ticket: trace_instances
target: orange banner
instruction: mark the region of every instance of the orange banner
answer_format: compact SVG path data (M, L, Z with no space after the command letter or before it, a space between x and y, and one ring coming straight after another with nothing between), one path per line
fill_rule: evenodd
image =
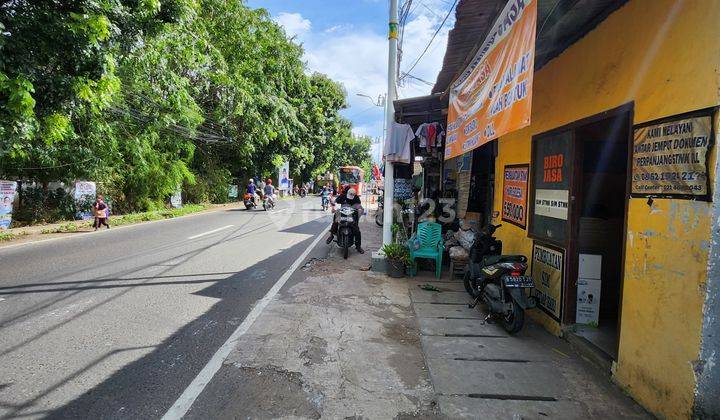
M537 0L510 0L500 14L488 36L466 70L451 87L448 116L448 122L445 155L446 160L460 155L503 135L526 126L530 124L531 112L537 6Z

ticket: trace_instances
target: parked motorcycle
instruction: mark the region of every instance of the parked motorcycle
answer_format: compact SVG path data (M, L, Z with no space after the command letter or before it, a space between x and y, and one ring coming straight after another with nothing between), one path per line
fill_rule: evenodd
M274 204L275 206L274 200L273 198L268 196L269 195L264 195L262 199L262 205L264 210L266 211L270 209L274 209Z
M349 206L342 206L336 216L338 219L338 228L337 235L335 235L335 241L342 250L344 259L347 259L349 254L349 248L352 247L355 242L354 231L357 225L358 215L358 210Z
M244 194L244 204L247 210L251 210L257 206L256 196L252 194L248 193Z
M525 274L528 267L525 255L500 255L502 243L492 236L499 225L490 225L486 231L478 235L471 248L470 259L464 278L465 289L476 299L469 307L473 308L481 301L486 304L490 313L487 319L493 316L499 317L504 328L511 334L519 332L524 324L524 310L537 306L535 296L526 294L525 289L531 290L535 287L533 279Z

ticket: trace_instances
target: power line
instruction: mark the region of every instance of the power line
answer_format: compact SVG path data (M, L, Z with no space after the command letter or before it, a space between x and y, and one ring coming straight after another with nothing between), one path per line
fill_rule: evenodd
M416 76L412 75L408 73L403 73L403 76L401 77L407 77L416 80L425 84L429 86L433 86L434 84L434 83L427 81Z
M426 46L423 51L413 64L408 70L403 73L407 76L416 66L428 50L434 40L444 25L457 4L457 0L454 0L453 4L448 11L445 17L440 25L433 35L431 39Z

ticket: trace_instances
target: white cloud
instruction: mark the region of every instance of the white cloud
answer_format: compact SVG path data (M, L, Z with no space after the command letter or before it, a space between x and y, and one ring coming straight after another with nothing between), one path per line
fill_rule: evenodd
M281 13L274 20L284 27L289 36L296 36L303 44L308 70L320 72L343 84L347 92L350 109L342 113L354 121L354 133L370 135L374 137L382 135L383 115L381 108L369 110L372 106L369 100L357 94L363 94L376 98L387 91L387 34L365 29L358 29L348 22L339 22L323 30L316 30L310 21L298 13ZM404 27L403 52L400 72L406 72L427 46L448 11L448 3L444 0L423 0L423 6L415 7ZM454 26L454 10L451 15L411 74L434 84L437 75L441 68L449 30ZM411 78L405 78L398 89L399 97L404 98L429 94L433 87Z
M297 13L286 13L284 12L273 18L273 20L284 28L287 35L292 38L293 37L301 38L305 35L309 33L312 27L310 20L303 18L301 14Z

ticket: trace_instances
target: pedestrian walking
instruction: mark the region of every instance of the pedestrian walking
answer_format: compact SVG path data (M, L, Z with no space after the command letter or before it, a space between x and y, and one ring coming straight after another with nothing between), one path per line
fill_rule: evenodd
M109 208L104 201L104 197L100 194L93 205L93 212L95 217L93 226L96 231L103 224L108 230L110 227L108 222L109 214Z

